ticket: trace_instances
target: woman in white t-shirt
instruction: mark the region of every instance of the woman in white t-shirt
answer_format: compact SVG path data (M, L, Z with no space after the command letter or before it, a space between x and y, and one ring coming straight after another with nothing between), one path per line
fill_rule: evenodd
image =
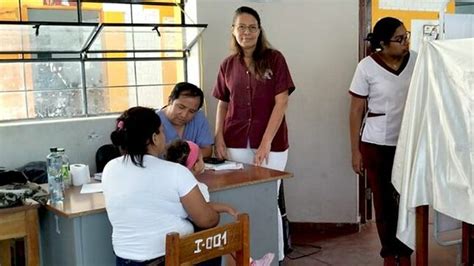
M188 234L193 233L193 226L188 217L200 228L209 228L218 224L219 216L204 199L198 187L198 182L190 171L186 167L158 158L164 151L165 139L160 119L153 109L142 107L133 107L123 113L117 120L117 126L111 137L113 144L119 147L123 155L107 163L103 171L102 180L107 213L113 229L112 236L113 248L117 258L116 265L135 265L162 264L165 252L165 238L167 233L175 231L181 234Z
M372 33L367 36L373 53L359 62L350 87L351 100L350 115L350 132L353 170L358 174L362 174L365 168L373 195L377 228L382 247L380 254L384 259L384 265L410 265L410 257L412 250L396 238L396 232L398 216L398 194L391 183L391 173L395 151L407 94L417 55L409 51L409 42L410 34L406 29L401 21L395 18L387 17L377 22Z

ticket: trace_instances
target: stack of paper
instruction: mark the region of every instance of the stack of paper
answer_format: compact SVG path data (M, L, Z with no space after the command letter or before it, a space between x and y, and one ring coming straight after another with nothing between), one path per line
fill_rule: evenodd
M89 183L87 184L83 184L80 193L83 194L94 193L103 192L102 185L102 183Z
M224 163L216 164L210 164L206 163L205 165L205 169L212 170L217 170L215 171L222 170L228 170L243 169L243 164L241 163L230 161L225 161Z

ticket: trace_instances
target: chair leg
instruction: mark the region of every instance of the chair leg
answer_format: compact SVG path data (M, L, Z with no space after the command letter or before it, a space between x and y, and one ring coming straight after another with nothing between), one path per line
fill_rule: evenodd
M10 240L1 240L0 243L0 265L4 266L11 266L11 259Z

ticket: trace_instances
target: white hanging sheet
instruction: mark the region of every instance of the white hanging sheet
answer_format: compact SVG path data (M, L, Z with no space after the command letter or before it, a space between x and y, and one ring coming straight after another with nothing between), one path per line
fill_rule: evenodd
M400 194L400 204L397 233L397 237L411 248L415 247L415 207L423 205L431 205L435 210L459 220L474 224L474 180L473 176L474 142L474 39L463 39L425 42L419 54L409 90L396 152L392 176L392 183Z

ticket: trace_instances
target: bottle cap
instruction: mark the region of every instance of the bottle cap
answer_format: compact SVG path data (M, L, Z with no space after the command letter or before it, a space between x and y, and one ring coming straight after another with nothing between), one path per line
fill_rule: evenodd
M60 152L65 152L65 148L57 148L57 151Z
M51 147L50 150L50 152L57 152L58 150L58 148L56 147Z

